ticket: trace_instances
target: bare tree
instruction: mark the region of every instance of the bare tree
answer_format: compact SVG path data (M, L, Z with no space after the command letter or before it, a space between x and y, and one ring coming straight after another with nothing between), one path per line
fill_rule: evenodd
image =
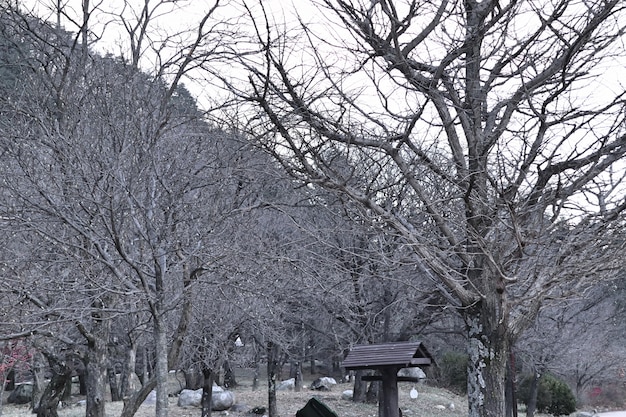
M240 58L248 79L223 78L240 102L235 120L302 182L330 189L361 204L373 221L387 223L413 251L414 266L428 274L448 301L464 318L467 333L469 413L470 417L505 415L504 379L509 348L534 319L545 297L568 297L595 280L613 274L623 253L624 167L624 90L603 71L623 56L619 45L624 31L624 4L618 0L534 2L530 1L340 1L324 0L309 2L314 12L295 11L285 19L275 18L262 2L247 4L257 55ZM334 159L340 154L347 164L338 169Z

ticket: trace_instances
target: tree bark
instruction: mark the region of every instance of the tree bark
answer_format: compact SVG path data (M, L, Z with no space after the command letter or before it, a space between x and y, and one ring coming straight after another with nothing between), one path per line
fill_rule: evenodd
M135 373L136 357L136 348L135 344L131 341L126 354L123 366L119 384L120 390L119 388L120 400L128 396L130 388L132 374Z
M44 366L42 354L36 351L33 356L33 392L31 402L31 408L36 412L39 405L44 388Z
M106 371L108 382L109 387L111 395L111 401L121 401L121 395L114 367L112 366L108 366Z
M278 417L276 393L277 383L277 377L279 370L279 348L272 342L267 342L267 349L268 360L267 364L268 384L268 413L269 417Z
M105 402L106 384L105 377L106 373L105 369L107 351L106 346L106 340L99 337L94 337L88 343L87 361L85 370L86 376L86 386L87 390L86 401L86 417L105 417ZM114 372L112 377L116 378Z
M504 324L497 323L496 316L483 313L484 306L481 302L477 308L467 310L464 317L467 328L468 340L467 344L468 362L468 393L469 417L501 417L505 415L505 383L507 356L509 349L508 335L506 333Z
M369 385L366 395L365 399L366 403L374 404L378 402L379 401L380 389L380 382L378 381L372 381Z
M53 375L42 395L36 410L37 417L58 417L58 405L64 392L67 379L71 379L71 368L61 361L59 361L51 367L53 371ZM51 361L56 361L55 359L51 359Z
M236 387L237 385L236 377L234 371L230 365L229 359L225 360L223 365L224 371L224 386L228 388Z
M212 369L205 366L204 365L202 371L203 379L202 390L203 388L201 404L202 408L201 413L202 417L211 417L212 409L212 391L214 379L214 374Z
M358 402L362 403L366 402L367 388L367 383L361 379L366 374L366 370L357 370L355 373L355 378L353 390L353 396L352 398L353 402Z
M165 323L162 323L160 318L154 318L154 338L156 346L156 367L155 372L157 389L156 392L156 402L155 417L167 417L168 413L168 391L167 386L168 370L168 355L167 336Z
M529 390L529 400L527 406L526 417L534 417L535 412L537 407L537 399L539 387L539 380L540 374L536 371L534 371Z
M154 390L156 386L156 377L153 377L145 382L139 390L131 396L124 399L124 406L120 417L133 417L136 413L142 403L152 390Z

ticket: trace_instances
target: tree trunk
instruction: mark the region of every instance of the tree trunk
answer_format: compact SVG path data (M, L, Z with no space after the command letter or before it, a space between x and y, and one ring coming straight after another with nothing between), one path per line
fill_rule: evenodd
M539 385L539 379L540 375L536 370L533 375L529 389L529 400L527 405L526 416L529 417L534 417L537 405L537 400Z
M268 360L267 364L268 384L268 413L269 417L278 417L276 393L277 383L277 376L279 369L279 348L272 342L267 342L267 348Z
M58 417L57 408L62 396L64 393L67 379L71 379L71 368L63 363L60 363L51 367L53 370L53 375L42 395L36 410L37 417Z
M201 372L191 366L190 368L184 370L185 385L185 389L196 390L202 387L203 381L203 377Z
M154 318L154 338L156 346L156 364L155 375L157 383L155 417L167 417L168 413L168 389L167 385L168 371L168 355L167 336L165 323L162 323L160 318Z
M311 375L315 375L317 371L316 366L316 360L314 355L311 355L310 358L310 373Z
M223 366L224 370L224 386L228 388L236 387L237 385L236 377L234 371L230 365L230 363L227 358L224 362Z
M295 386L294 388L296 392L300 392L302 390L303 384L302 362L298 361L296 364L295 381Z
M147 380L138 391L129 397L124 398L124 406L120 417L133 417L136 413L142 403L150 393L157 385L156 377Z
M86 399L86 417L105 417L105 401L106 385L105 374L107 356L106 340L97 336L92 336L92 339L87 342L88 347L85 371L87 392ZM113 371L113 379L115 375Z
M117 379L114 368L112 366L108 366L106 371L109 387L111 395L111 401L121 401L121 396Z
M5 388L4 385L0 388L0 392L3 392L3 390L9 391L13 391L15 388L15 384L16 374L15 369L11 368L6 377L7 382Z
M201 404L202 408L201 413L202 417L211 417L212 409L212 391L214 379L214 375L212 369L205 366L204 365L202 371L203 379L202 390L203 388Z
M369 384L365 399L366 402L371 404L375 404L379 401L380 387L380 382L378 381L374 381Z
M131 342L129 347L127 350L120 377L119 388L120 400L128 396L131 388L131 378L133 373L135 373L136 357L136 348L135 344ZM133 387L134 390L138 387Z
M62 402L68 402L71 400L72 386L72 380L71 376L65 380L65 384L63 392L61 398Z
M466 311L465 319L468 335L467 349L468 355L468 398L469 412L468 417L501 417L505 415L505 381L507 358L509 344L505 330L505 325L497 323L499 315L483 311L485 307L481 305L474 309Z
M257 358L257 360L255 360L255 364L254 368L252 386L252 390L255 391L259 388L260 367L260 363Z
M36 412L39 405L44 388L44 366L42 354L36 351L33 356L33 390L31 402L31 408Z
M506 394L505 398L506 402L506 417L518 417L517 402L517 397L516 393L517 389L516 384L516 372L515 357L513 352L509 352L509 360L507 364L506 383Z
M86 378L85 372L84 369L78 373L79 387L79 394L82 395L87 395Z
M366 403L367 387L367 383L361 379L366 374L366 370L357 370L355 373L355 378L353 390L353 396L352 398L353 402Z

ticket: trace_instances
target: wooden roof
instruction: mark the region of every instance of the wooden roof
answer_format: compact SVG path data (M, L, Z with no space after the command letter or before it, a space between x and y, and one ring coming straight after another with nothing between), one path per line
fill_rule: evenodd
M345 370L370 369L393 366L402 368L406 367L425 366L432 364L432 357L421 342L401 342L377 344L365 345L355 345L349 352L343 362Z

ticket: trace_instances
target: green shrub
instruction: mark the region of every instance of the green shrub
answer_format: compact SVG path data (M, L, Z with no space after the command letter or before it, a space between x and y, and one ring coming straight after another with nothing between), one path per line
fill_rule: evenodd
M576 410L576 399L569 386L564 382L554 377L547 375L546 378L552 397L552 401L550 405L547 409L547 411L554 416L568 415L572 413Z
M576 410L576 400L571 390L567 384L561 380L549 374L545 374L540 379L538 384L537 399L537 411L541 413L548 413L557 416L568 415L572 413ZM531 394L530 389L532 381L532 376L527 376L522 379L518 385L517 394L518 400L528 406Z
M446 352L438 362L439 364L439 371L441 376L440 381L442 386L459 393L467 393L467 366L468 358L466 354L457 352Z

